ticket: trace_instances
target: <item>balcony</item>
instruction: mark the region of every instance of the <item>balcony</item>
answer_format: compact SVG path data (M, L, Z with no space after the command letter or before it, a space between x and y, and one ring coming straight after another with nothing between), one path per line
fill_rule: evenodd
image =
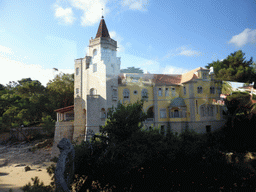
M99 95L87 95L87 98L90 99L98 99L99 97Z

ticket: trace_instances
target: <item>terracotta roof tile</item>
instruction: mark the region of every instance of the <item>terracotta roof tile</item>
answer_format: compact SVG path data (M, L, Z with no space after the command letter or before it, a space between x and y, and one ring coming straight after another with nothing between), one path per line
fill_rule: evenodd
M181 74L143 74L142 79L147 81L151 79L153 83L158 84L175 85L181 84L195 79L198 79L196 72L200 70L209 70L201 67L199 67L186 73L179 75ZM121 80L124 79L125 79L125 75L123 73L119 75L120 81L119 81L120 83L118 84L121 84Z
M198 76L195 74L197 71L203 69L200 67L198 68L197 68L186 73L182 74L181 83L184 83L194 79L198 79Z
M181 75L174 75L158 74L154 74L154 77L153 82L157 84L165 84L169 85L176 84L180 84L181 80Z
M98 30L95 38L102 37L109 37L110 39L110 35L109 35L107 27L105 22L103 18L102 18L100 22Z
M74 110L74 105L70 106L58 109L54 110L56 112L62 113Z

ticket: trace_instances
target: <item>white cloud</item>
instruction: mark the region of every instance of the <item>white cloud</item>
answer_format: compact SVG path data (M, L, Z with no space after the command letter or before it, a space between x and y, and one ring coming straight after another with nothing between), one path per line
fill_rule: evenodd
M147 59L130 54L129 54L122 52L121 54L120 52L121 60L121 69L126 69L128 67L134 67L142 69L144 72L145 74L147 71L153 74L154 73L160 73L160 63L156 60L151 59Z
M202 53L198 51L196 51L191 49L186 46L182 46L182 47L175 49L179 52L178 55L191 56L198 56Z
M118 47L117 51L120 52L124 52L125 50L125 48L122 44L123 38L118 34L114 31L110 31L109 33L110 37L116 41L117 41L117 45Z
M100 19L102 15L102 7L104 11L103 15L106 15L109 11L109 10L106 6L107 0L69 0L69 1L74 8L78 9L83 11L83 15L81 17L81 24L84 26L91 26L99 22Z
M41 82L45 87L49 80L52 80L56 74L53 69L44 69L41 65L31 64L26 64L19 61L11 60L11 59L0 56L1 70L0 80L0 84L1 84L5 85L9 83L9 81L17 81L22 79L23 78L30 78L33 80L37 80ZM74 69L59 69L59 72L68 73L74 73Z
M114 5L119 7L116 8L120 9L120 6L127 7L132 10L146 11L147 10L148 0L121 0L121 6L117 1L109 0L65 0L67 1L56 0L56 3L54 4L55 10L55 16L60 19L62 20L67 24L71 24L74 22L75 18L73 13L72 8L75 10L76 9L82 11L82 16L80 17L82 26L93 26L94 24L98 24L98 23L101 18L102 14L105 16L110 12L110 8L106 5L109 3L109 5ZM63 7L69 7L65 9ZM103 13L102 11L103 8Z
M148 0L123 0L122 4L123 6L127 6L130 8L128 9L136 10L145 11L148 4Z
M178 56L200 56L202 53L199 51L192 50L192 49L187 46L182 46L174 50L169 51L163 58L164 59L168 59L169 57Z
M73 24L73 23L75 19L75 18L73 14L72 8L67 8L65 9L60 6L55 6L55 16L59 19L66 24Z
M166 66L165 68L161 69L161 73L164 74L182 74L188 72L189 70L182 68L171 66Z
M244 31L237 35L233 36L229 42L231 44L233 44L239 47L241 47L248 43L255 43L256 41L256 29L252 30L253 29L246 28Z
M0 45L0 54L13 54L12 49L4 46Z

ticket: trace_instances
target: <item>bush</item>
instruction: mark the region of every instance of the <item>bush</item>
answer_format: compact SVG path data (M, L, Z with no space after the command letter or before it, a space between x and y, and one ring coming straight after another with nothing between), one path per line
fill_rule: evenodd
M43 182L40 183L40 181L37 176L35 178L31 178L32 182L33 180L33 184L32 186L30 182L20 189L24 190L22 191L25 192L54 192L54 190L49 186L45 186Z
M52 116L48 115L42 118L43 125L42 123L43 129L47 134L49 137L54 137L55 125L55 121L50 117Z
M53 163L52 165L47 168L47 172L51 177L51 179L52 181L50 185L45 186L43 182L40 183L40 181L38 177L32 178L31 179L33 182L32 186L30 182L21 188L23 191L24 192L54 192L55 190L55 177L54 175L56 167Z

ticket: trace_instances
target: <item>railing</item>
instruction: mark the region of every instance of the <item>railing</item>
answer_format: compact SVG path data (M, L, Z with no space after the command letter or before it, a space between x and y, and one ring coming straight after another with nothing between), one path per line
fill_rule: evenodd
M74 168L75 151L73 146L68 139L64 138L62 138L62 139L57 146L59 148L60 152L59 158L58 159L56 168L55 172L55 176L56 192L70 192L71 187L70 184L71 184L73 180L74 172L75 166Z

